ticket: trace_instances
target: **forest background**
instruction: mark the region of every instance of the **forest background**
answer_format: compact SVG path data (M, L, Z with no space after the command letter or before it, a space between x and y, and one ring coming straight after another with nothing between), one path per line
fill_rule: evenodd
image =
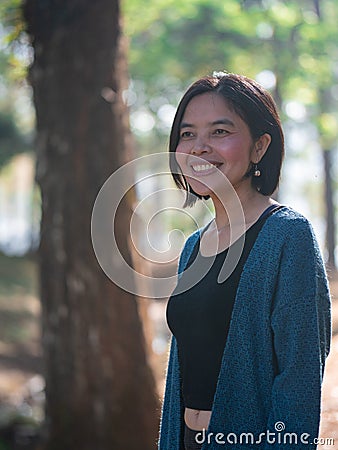
M254 78L270 90L280 108L286 140L286 157L278 198L306 215L314 225L327 266L332 288L334 306L337 295L337 226L336 222L338 181L337 147L338 131L338 3L333 0L294 1L254 0L203 1L151 0L99 1L94 6L83 0L69 2L2 0L0 7L0 323L0 449L24 448L71 449L149 449L155 447L169 333L164 321L166 299L151 300L127 294L104 276L94 257L89 233L91 211L100 188L112 172L134 158L167 151L168 135L177 103L187 86L198 77L217 71L239 72ZM136 205L153 190L160 190L162 181L153 176L152 183L133 190L132 195L124 199L117 229L123 255L137 270L152 273L155 269L139 260L129 242L128 225ZM324 395L322 437L338 437L338 382L335 377L337 342L334 337ZM153 231L166 239L172 229L181 229L187 236L196 226L192 216L202 221L207 217L205 210L197 208L194 213L162 214ZM156 243L159 248L166 244L163 240Z

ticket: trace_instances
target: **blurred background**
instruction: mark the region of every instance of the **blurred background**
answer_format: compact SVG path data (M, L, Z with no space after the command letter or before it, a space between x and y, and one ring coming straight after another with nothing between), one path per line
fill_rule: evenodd
M119 334L105 336L98 317L93 327L99 336L95 355L86 352L95 339L90 331L93 308L112 316L111 328L117 329L113 317L116 303L94 304L95 291L91 297L78 287L96 273L89 262L89 222L94 199L107 176L131 158L167 151L168 136L177 104L186 87L197 78L218 71L242 73L257 80L273 94L281 114L286 141L286 154L278 200L302 212L313 224L328 271L333 301L333 342L324 382L321 436L335 439L335 444L324 442L318 448L338 448L338 308L337 244L338 140L338 3L334 0L289 1L269 0L189 0L149 0L99 1L95 7L79 0L70 2L1 0L0 7L0 450L19 449L86 449L79 436L71 438L51 410L59 408L63 417L68 404L56 405L55 396L61 398L66 380L80 386L78 375L89 359L100 365L102 352L114 361L117 353L110 354L106 343L124 353ZM126 353L144 354L136 367L150 366L148 382L155 398L151 408L154 421L142 435L153 436L157 425L170 335L165 322L166 299L136 299L137 314L146 339L140 351L131 342ZM103 415L109 423L117 420L124 404L117 395L112 401L116 408L108 415L109 406L94 408L100 436L86 437L91 449L150 449L148 441L136 444L117 439L118 431L106 439ZM122 388L109 373L103 381L82 382L78 397L88 396L89 409L94 390L98 406L105 395L100 386L113 390ZM194 228L194 223L183 215L162 215L157 226L165 237L174 228L182 229L187 236ZM119 116L115 109L115 95L121 99L123 137L117 138L112 123ZM55 347L62 353L70 346L71 359L55 358L47 337L53 328ZM131 210L149 191L161 187L155 183L132 193ZM77 236L75 230L88 242L73 249L64 243ZM85 263L88 276L76 274L74 253ZM63 204L61 219L47 220L52 207ZM68 172L75 174L79 195L73 198ZM126 366L112 363L117 379L123 379ZM87 217L77 224L76 206L79 202ZM75 317L74 298L88 309ZM59 444L52 446L46 435L63 436ZM72 210L75 218L68 227L64 225ZM73 282L66 283L68 290L59 286L72 275ZM203 220L206 211L197 209L195 214ZM142 265L130 248L135 266ZM83 421L82 415L76 423L69 419L65 427ZM97 291L106 281L94 281ZM120 308L117 316L123 322L125 316ZM125 320L126 329L138 326ZM61 313L52 321L53 309ZM67 377L56 369L64 366ZM72 417L76 416L77 407L72 405ZM78 320L87 326L72 326ZM73 391L67 387L64 399ZM79 297L70 296L73 288ZM49 409L45 410L46 392ZM81 201L88 194L88 204ZM63 276L58 272L63 263ZM117 290L112 296L122 296ZM89 183L89 170L93 177Z

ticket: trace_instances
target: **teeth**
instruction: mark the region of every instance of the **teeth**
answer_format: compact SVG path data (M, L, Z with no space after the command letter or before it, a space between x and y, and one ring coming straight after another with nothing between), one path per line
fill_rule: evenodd
M194 171L198 172L203 171L210 169L217 166L213 165L214 164L204 164L202 165L194 165L193 167Z

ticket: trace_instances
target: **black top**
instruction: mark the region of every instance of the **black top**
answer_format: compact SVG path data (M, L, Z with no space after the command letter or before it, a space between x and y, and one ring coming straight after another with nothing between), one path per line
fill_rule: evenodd
M185 273L184 271L172 295L169 299L167 309L167 321L170 329L177 340L179 361L182 381L182 391L185 407L201 410L211 410L223 353L229 329L230 321L237 290L242 270L259 232L268 216L281 206L271 205L250 228L246 231L244 247L238 263L232 273L224 282L220 283L217 280L225 258L228 253L228 248L215 256L209 257L202 256L199 250L200 239L197 241L187 265L188 268L196 258L199 264L210 264L210 258L215 258L210 269L203 278L188 290L182 293L174 294L184 281Z

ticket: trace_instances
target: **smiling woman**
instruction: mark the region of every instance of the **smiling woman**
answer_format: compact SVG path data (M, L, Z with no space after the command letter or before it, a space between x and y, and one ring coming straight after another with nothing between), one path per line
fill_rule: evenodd
M176 185L194 195L187 195L186 206L194 204L197 198L201 198L186 181L184 176L179 173L183 170L178 163L176 153L183 137L190 135L191 129L184 129L183 125L195 125L187 121L186 115L194 108L194 103L202 96L212 95L209 103L213 104L214 114L218 112L223 115L214 118L215 122L221 121L226 123L215 123L215 135L233 134L235 126L247 127L252 140L256 145L255 149L258 153L260 176L251 177L252 186L259 189L263 195L271 195L278 186L281 166L284 155L284 137L276 107L271 95L257 83L245 77L230 75L223 77L221 73L214 77L204 78L196 82L187 90L178 107L171 131L169 148L170 152L170 165ZM258 160L252 160L250 176L258 170L254 163ZM203 107L200 111L200 115L204 116L205 101ZM265 139L270 140L266 149ZM192 113L194 120L199 119ZM224 125L218 128L217 125Z
M270 94L254 81L240 75L220 73L197 81L187 90L178 107L170 135L170 165L176 185L187 192L185 205L191 205L198 199L211 197L215 210L215 218L205 227L192 234L185 243L179 262L177 284L168 302L167 321L173 335L171 346L162 416L159 450L218 449L218 441L201 441L200 436L222 435L223 449L243 448L242 443L232 439L246 433L256 437L255 448L280 448L280 442L267 442L261 436L286 429L300 437L307 432L313 442L318 433L320 415L321 381L330 344L330 298L324 266L311 225L304 216L286 206L280 205L270 197L278 185L284 150L283 133L275 104ZM233 265L220 282L219 272L226 265ZM315 445L298 443L297 448L315 449ZM238 257L235 261L227 256L237 248ZM234 214L235 202L240 204L242 214ZM196 283L190 284L192 274L197 273Z
M230 108L224 98L216 93L208 92L194 97L189 103L184 113L181 126L180 138L176 150L176 159L194 192L202 196L208 195L213 198L216 194L204 183L200 177L204 177L213 173L218 169L228 178L239 196L250 187L251 181L249 176L252 164L258 164L269 146L271 139L270 135L266 133L261 136L254 142L248 126L234 110ZM195 176L189 178L189 170Z

